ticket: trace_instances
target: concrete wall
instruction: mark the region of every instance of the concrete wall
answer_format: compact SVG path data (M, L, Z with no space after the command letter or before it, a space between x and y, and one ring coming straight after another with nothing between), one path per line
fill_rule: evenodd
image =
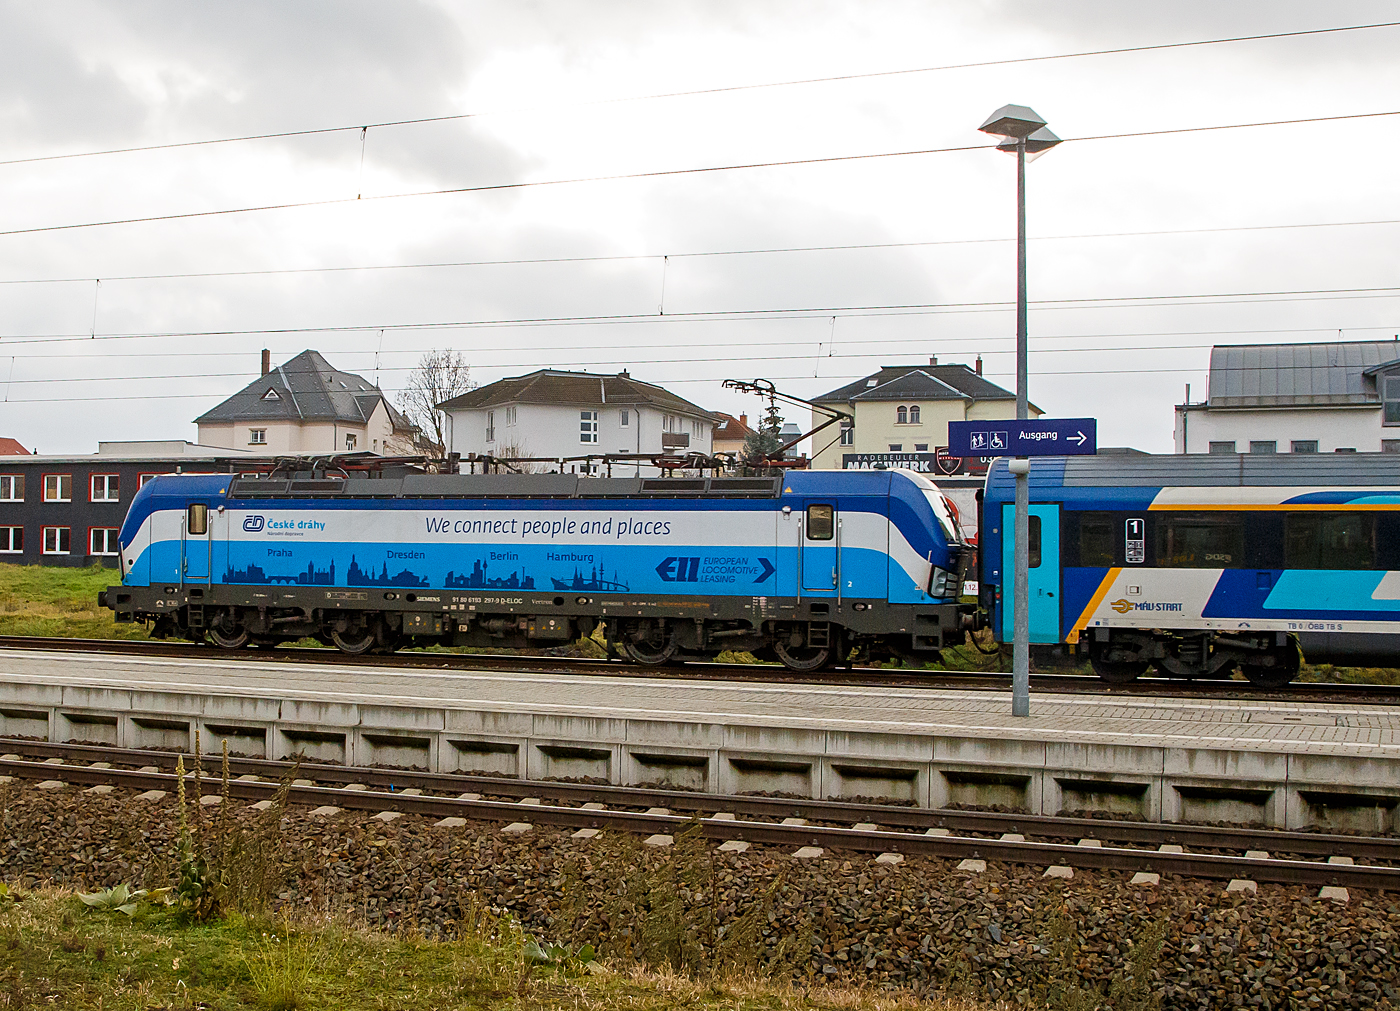
M0 683L0 735L107 744L129 748L191 748L197 731L205 753L217 753L226 739L232 754L279 759L302 753L308 760L408 767L529 779L595 777L619 785L655 784L717 794L782 791L813 798L894 800L934 808L957 804L1015 809L1038 815L1107 810L1140 820L1211 822L1389 832L1400 830L1400 760L1353 753L1120 745L778 727L739 720L717 723L662 717L644 718L263 698L205 693Z
M1332 452L1340 448L1350 448L1360 452L1381 452L1383 439L1400 439L1400 427L1383 427L1380 407L1282 408L1270 410L1212 409L1199 405L1186 410L1178 406L1175 413L1175 452L1207 453L1211 441L1235 441L1237 452L1249 452L1250 441L1276 441L1278 452L1287 453L1293 440L1317 440L1319 452Z

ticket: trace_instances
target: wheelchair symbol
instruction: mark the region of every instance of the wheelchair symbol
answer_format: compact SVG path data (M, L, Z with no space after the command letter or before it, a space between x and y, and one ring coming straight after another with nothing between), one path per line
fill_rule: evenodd
M993 449L1005 449L1007 444L1006 433L1000 432L994 432L990 434L990 447Z

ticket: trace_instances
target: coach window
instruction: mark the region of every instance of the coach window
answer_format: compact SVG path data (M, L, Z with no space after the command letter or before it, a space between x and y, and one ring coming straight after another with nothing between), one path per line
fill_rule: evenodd
M1078 564L1084 567L1113 567L1116 562L1116 549L1119 526L1111 513L1087 512L1079 515Z
M1158 567L1207 568L1229 568L1243 565L1244 530L1242 515L1237 513L1198 513L1182 512L1159 515L1156 525L1156 563Z
M806 528L807 538L813 540L831 540L834 536L834 505L810 505L807 509L807 519Z
M191 535L203 535L207 533L207 505L198 503L189 505L187 512L186 532Z
M1041 564L1041 517L1032 514L1028 519L1028 551L1029 559L1028 568L1038 568Z
M1291 569L1319 569L1350 570L1375 568L1376 554L1376 516L1368 513L1310 513L1287 513L1284 525L1284 567Z

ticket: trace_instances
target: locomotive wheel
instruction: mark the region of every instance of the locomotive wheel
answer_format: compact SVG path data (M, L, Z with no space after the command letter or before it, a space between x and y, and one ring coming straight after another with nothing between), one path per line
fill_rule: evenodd
M833 650L829 647L789 646L779 638L774 641L773 648L781 662L790 669L803 672L820 670L833 660Z
M633 642L627 639L622 643L624 651L633 662L643 665L652 666L660 666L672 661L677 653L677 647L673 637L668 637L665 643L659 646L649 641Z
M223 649L234 650L244 648L249 642L251 637L246 629L240 625L234 625L232 633L225 629L223 623L214 623L208 630L208 636L212 642Z
M1145 662L1112 662L1091 658L1091 665L1096 674L1104 681L1110 684L1122 685L1131 683L1147 671L1149 664Z
M360 638L354 638L354 633L342 633L334 629L330 630L330 637L335 646L342 651L351 655L361 655L372 649L376 644L376 637L373 630L366 628L359 631Z
M1247 680L1256 687L1267 689L1278 689L1284 687L1294 680L1298 673L1297 666L1280 665L1276 666L1267 666L1247 664L1241 664L1240 668Z

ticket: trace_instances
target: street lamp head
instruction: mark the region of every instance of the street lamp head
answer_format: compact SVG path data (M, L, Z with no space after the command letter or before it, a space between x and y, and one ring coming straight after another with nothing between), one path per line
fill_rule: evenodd
M1046 127L1041 127L1025 138L1025 149L1028 160L1032 160L1063 141ZM1018 146L1018 138L1012 137L1007 137L996 145L999 151L1015 154Z
M1041 128L1046 127L1046 121L1028 107L1016 105L1007 105L1000 108L989 117L979 129L982 132L997 136L1016 138L1026 138Z

